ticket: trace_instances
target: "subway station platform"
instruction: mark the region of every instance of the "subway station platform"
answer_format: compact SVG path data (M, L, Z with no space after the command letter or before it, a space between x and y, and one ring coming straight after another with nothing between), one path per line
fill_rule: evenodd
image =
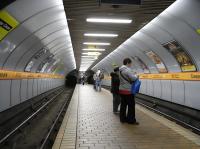
M100 92L93 91L93 86L89 85L81 86L83 85L77 85L74 91L71 102L69 106L59 131L56 139L53 146L53 149L121 149L200 149L200 136L195 134L190 131L163 117L138 105L136 107L136 117L140 124L141 125L132 125L125 123L120 123L119 118L119 114L114 114L112 111L112 96L110 92L104 89Z

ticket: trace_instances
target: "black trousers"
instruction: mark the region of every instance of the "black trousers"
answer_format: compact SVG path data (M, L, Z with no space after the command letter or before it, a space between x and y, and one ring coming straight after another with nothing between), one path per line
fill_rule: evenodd
M118 108L120 104L120 98L119 94L113 93L113 112L117 112L118 110Z
M123 122L127 122L131 123L136 122L135 113L135 102L134 95L124 95L120 94L121 98L121 102L120 113L120 121ZM126 112L127 110L127 106L128 108L128 112Z

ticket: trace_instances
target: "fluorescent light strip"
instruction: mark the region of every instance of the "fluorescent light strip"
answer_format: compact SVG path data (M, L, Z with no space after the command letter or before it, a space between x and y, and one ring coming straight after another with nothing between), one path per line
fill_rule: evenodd
M117 34L104 34L90 33L85 33L84 36L98 37L117 37L119 35Z
M94 56L98 56L102 54L99 52L88 52L86 53L81 53L84 55Z
M86 70L90 67L80 67L80 69L81 69L84 70L82 69Z
M82 57L81 60L96 60L98 58L94 57Z
M88 58L97 57L99 56L87 55L82 55L80 56L86 58L87 57ZM86 53L88 53L87 51ZM83 53L82 52L82 54L83 54Z
M95 57L97 56L87 55L81 55L81 57L87 57L90 58Z
M79 71L84 72L89 68L80 68Z
M88 22L103 23L115 23L124 24L128 24L132 22L132 20L128 19L115 19L101 18L87 18L86 21Z
M84 51L105 51L105 49L92 49L88 48L90 49L81 49Z
M86 62L97 61L95 59L81 59L81 62Z
M96 60L81 60L81 63L91 63L95 61Z
M110 45L110 43L106 43L94 42L85 42L82 44L89 45Z
M81 66L86 66L94 64L92 63L94 62L90 63L81 63Z
M81 64L90 64L96 62L94 61L81 61Z
M93 61L97 59L95 58L81 58L81 60L91 60L89 61L93 60Z
M90 67L92 65L82 65L79 67Z
M98 57L99 56L93 55L82 55L81 58L84 59L82 58L89 59L94 59ZM82 54L83 54L83 53L82 52ZM87 52L87 54L88 54L88 53Z
M96 61L98 59L81 59L81 61Z

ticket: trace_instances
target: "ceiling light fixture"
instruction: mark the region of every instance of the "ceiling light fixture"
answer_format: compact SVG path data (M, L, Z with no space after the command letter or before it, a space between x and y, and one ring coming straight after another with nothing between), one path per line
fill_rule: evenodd
M84 36L98 37L117 37L119 35L117 34L102 34L98 33L100 34L96 33L85 33Z
M92 55L88 56L83 56L85 55L81 56L81 59L86 60L90 60L94 59L94 60L98 58L98 56L94 55L90 56Z
M93 64L85 65L86 64L81 64L80 67L89 67Z
M81 55L81 57L87 57L91 58L95 56L91 55Z
M96 60L81 60L81 63L91 63L95 61Z
M95 61L90 61L92 62L81 62L81 65L86 65L86 64L90 65Z
M132 23L132 20L128 19L115 19L101 18L87 18L86 21L88 22L103 23L112 23L127 24Z
M99 52L86 52L88 53L83 53L81 54L92 56L98 56L102 54Z
M79 71L82 72L88 71L86 70L89 68L82 68L80 67Z
M82 44L89 45L110 45L110 43L106 43L94 42L85 42Z
M89 49L81 49L84 51L105 51L105 49L93 49L87 48Z
M83 57L80 59L85 60L94 60L98 57L94 56L92 57Z

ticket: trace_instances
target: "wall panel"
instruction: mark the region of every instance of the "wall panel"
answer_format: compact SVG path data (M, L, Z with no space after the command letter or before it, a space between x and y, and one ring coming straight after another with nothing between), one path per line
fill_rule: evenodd
M145 80L141 80L141 82L140 93L145 94L147 94L147 80L143 79Z
M16 105L20 103L20 94L21 84L21 80L12 80L11 87L11 106L12 106Z
M162 99L169 101L173 101L170 99L172 98L171 95L172 95L171 90L172 92L171 81L169 80L161 80L161 84L162 94L161 99Z
M151 88L153 88L153 96L159 98L161 98L161 81L159 80L152 80L153 84Z
M26 99L29 99L33 97L33 79L29 79L28 82L28 98Z
M184 81L185 85L185 105L191 107L195 108L200 110L200 82L198 81Z
M172 102L173 102L184 105L185 103L185 92L184 94L185 90L184 83L183 81L173 80L171 81L172 89Z
M154 95L154 91L153 82L152 80L147 80L147 95L152 96Z
M28 80L26 79L22 79L21 82L21 93L20 91L21 102L25 101L26 99L27 101L28 95Z
M0 83L0 89L1 93L0 98L0 111L2 111L8 108L9 108L10 104L10 94L11 80L1 80Z

